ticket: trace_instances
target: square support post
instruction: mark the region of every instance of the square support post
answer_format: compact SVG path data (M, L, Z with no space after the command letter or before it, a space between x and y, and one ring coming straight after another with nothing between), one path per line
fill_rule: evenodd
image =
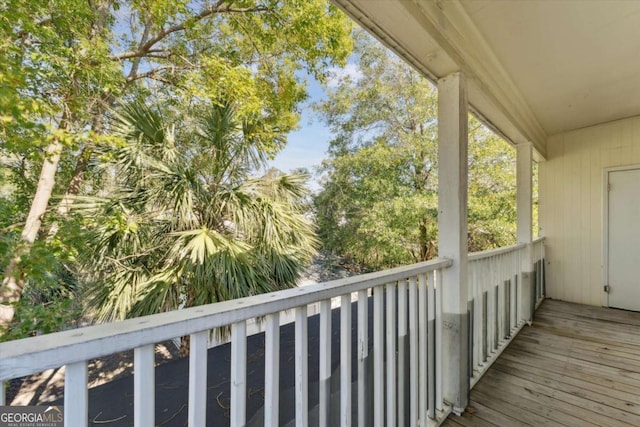
M442 334L443 352L443 399L452 405L454 413L461 414L468 404L469 386L469 349L467 253L467 223L468 127L468 109L465 78L463 74L458 72L438 80L438 172L439 176L438 199L438 210L439 256L453 260L453 266L444 270L442 291L443 299L443 330Z
M533 314L536 301L533 295L534 291L532 257L532 180L533 144L530 142L516 144L517 166L517 192L516 199L517 221L517 242L526 244L521 261L520 273L521 293L522 297L521 304L521 311L523 319L530 322L533 318Z

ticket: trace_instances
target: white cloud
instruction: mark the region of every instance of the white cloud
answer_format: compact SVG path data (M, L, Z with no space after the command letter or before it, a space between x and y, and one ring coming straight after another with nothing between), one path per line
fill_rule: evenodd
M329 77L327 81L327 86L331 88L337 87L339 83L343 80L348 79L352 82L356 82L362 77L362 73L359 68L357 64L349 63L345 67L341 68L334 67L328 70L329 72Z

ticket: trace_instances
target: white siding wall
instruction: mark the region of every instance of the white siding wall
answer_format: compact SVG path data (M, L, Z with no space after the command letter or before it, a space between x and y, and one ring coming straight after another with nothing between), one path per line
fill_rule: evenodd
M540 163L539 172L540 198L540 234L548 237L545 243L547 259L550 263L547 267L547 295L552 298L592 305L602 305L603 296L602 269L603 226L602 222L603 198L603 168L640 163L640 117L632 118L568 132L550 137L547 146L547 161Z

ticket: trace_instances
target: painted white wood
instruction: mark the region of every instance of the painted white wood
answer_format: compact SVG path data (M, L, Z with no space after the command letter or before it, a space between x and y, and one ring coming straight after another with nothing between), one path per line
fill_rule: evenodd
M427 410L429 418L435 419L435 382L436 378L435 353L435 330L436 308L435 285L434 275L430 274L427 278L427 337L427 344L426 348L427 356L427 378L428 382L426 395L428 400Z
M386 427L394 427L397 423L397 364L396 351L397 335L396 298L396 283L391 283L386 285L386 375L387 382L386 389Z
M519 243L517 244L483 251L468 253L468 260L469 264L474 261L478 261L482 259L494 257L501 254L510 253L516 250L527 247L525 243ZM544 236L539 239L544 241Z
M296 393L295 412L296 426L301 427L308 427L308 334L307 311L307 305L296 307L295 336L295 387Z
M443 351L442 347L443 327L443 318L442 314L443 310L443 293L442 288L447 285L443 281L443 271L439 269L435 271L436 282L435 285L436 294L435 298L436 302L435 336L436 358L435 364L436 368L436 409L439 411L444 411L443 382Z
M419 413L420 425L424 425L427 421L428 413L428 357L427 349L428 345L428 328L427 285L427 279L425 274L421 274L418 278L418 309L419 353L418 357L419 359Z
M409 332L410 350L409 361L409 377L410 384L409 388L410 410L410 426L417 426L419 416L418 397L418 384L419 374L418 353L419 349L418 332L418 290L415 276L409 279Z
M340 383L340 425L344 427L351 427L351 403L352 399L351 394L352 360L352 345L351 294L346 294L341 297L340 318L340 352L341 356Z
M444 398L453 405L454 412L461 413L467 407L468 393L468 363L469 351L467 307L468 280L467 263L467 190L468 109L465 76L461 73L454 73L438 80L438 163L439 167L438 216L439 255L454 260L453 266L444 272L444 279L448 285L443 289L443 302L444 330L443 343L447 357L443 359L444 379Z
M397 423L398 427L404 427L405 423L405 403L408 396L406 396L406 387L410 373L406 364L407 350L405 346L400 344L408 342L408 330L407 283L406 279L398 282L397 288L398 296L398 308L397 323L398 343L397 378L397 410L398 414L397 419Z
M516 145L516 205L517 217L516 222L518 243L528 244L532 242L532 212L533 190L533 145L529 142L523 142Z
M268 315L266 317L265 340L265 376L264 423L265 427L277 427L279 424L279 388L280 366L280 312Z
M450 266L453 262L445 258L379 272L265 294L133 319L44 335L23 340L0 343L0 382L77 362L91 359L201 331L215 328L285 310L385 284L390 281L400 280L420 273Z
M319 393L319 423L320 427L328 427L330 414L330 402L331 354L331 345L332 341L331 332L331 300L324 300L321 302L320 315L320 333L319 366L319 376L320 380Z
M532 293L530 286L534 286L531 275L533 268L531 245L533 234L532 226L533 156L533 145L527 141L516 145L516 183L517 191L516 196L517 224L517 242L527 244L522 253L521 264L523 292L522 296L523 300L523 320L529 321L533 318L531 297Z
M206 426L207 379L207 356L209 331L202 331L190 335L189 374L188 425L191 427L202 427Z
M470 260L468 265L470 294L468 297L472 299L472 313L469 314L472 316L472 329L470 332L472 335L472 359L471 361L473 370L477 369L480 362L480 335L479 331L480 327L480 284L480 268L483 263L482 258L474 261Z
M155 347L152 343L141 347L134 348L134 427L153 427L155 424L155 374L154 369Z
M515 261L511 271L510 294L510 305L511 303L510 312L510 316L511 334L518 323L517 306L517 289L520 264L521 251L518 251L515 255Z
M64 413L65 427L73 427L88 426L88 385L87 362L76 362L65 367L65 375L64 394L65 398Z
M368 340L368 290L363 290L358 293L357 313L358 319L357 353L358 357L358 427L368 427L367 422L367 408L366 403L368 400L369 386L367 376Z
M365 28L382 40L401 57L435 82L436 78L459 68L473 75L469 85L476 90L470 90L471 103L480 114L505 133L510 140L520 140L525 136L534 141L544 156L547 135L513 81L513 76L507 72L482 34L469 18L466 2L451 1L441 2L418 2L412 1L392 2L360 0L334 0L348 13ZM455 59L450 57L450 53L455 53ZM531 71L530 76L538 76ZM424 55L417 52L429 52ZM545 49L539 49L544 54Z
M374 298L373 306L374 310L373 318L374 326L373 332L374 334L373 339L374 365L373 369L374 375L374 427L382 427L385 425L384 414L385 409L384 400L385 389L384 360L384 344L383 315L384 317L383 307L384 297L383 299L384 287L379 286L374 289L373 299Z
M608 183L605 189L607 193L608 211L606 229L607 256L606 260L608 276L606 282L609 286L608 302L610 307L620 308L629 310L640 311L640 286L638 280L640 273L640 251L638 247L640 240L640 165L637 169L617 170L607 170Z
M231 410L231 425L238 426L244 426L246 422L246 375L247 371L246 367L247 359L246 328L246 322L242 321L232 324L231 331L232 336L231 347Z
M540 198L540 220L541 234L546 236L545 249L548 255L546 269L547 280L546 289L547 297L579 303L599 306L607 303L604 289L606 260L603 249L605 245L605 200L603 169L640 165L640 116L627 119L555 135L549 138L549 156L547 161L539 164Z

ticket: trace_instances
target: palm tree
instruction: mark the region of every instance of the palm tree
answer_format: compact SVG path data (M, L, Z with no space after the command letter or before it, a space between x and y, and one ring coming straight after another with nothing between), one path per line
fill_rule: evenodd
M137 101L124 106L115 116L113 129L123 139L116 149L104 154L110 158L107 174L111 182L107 197L75 203L76 208L98 219L89 223L93 236L87 258L87 267L93 270L89 304L100 321L126 318L227 300L295 286L301 270L315 252L316 243L314 226L305 216L306 199L305 176L285 175L273 170L260 177L250 177L251 173L264 164L268 147L264 129L259 120L240 120L232 105L210 106L173 124L158 110Z

